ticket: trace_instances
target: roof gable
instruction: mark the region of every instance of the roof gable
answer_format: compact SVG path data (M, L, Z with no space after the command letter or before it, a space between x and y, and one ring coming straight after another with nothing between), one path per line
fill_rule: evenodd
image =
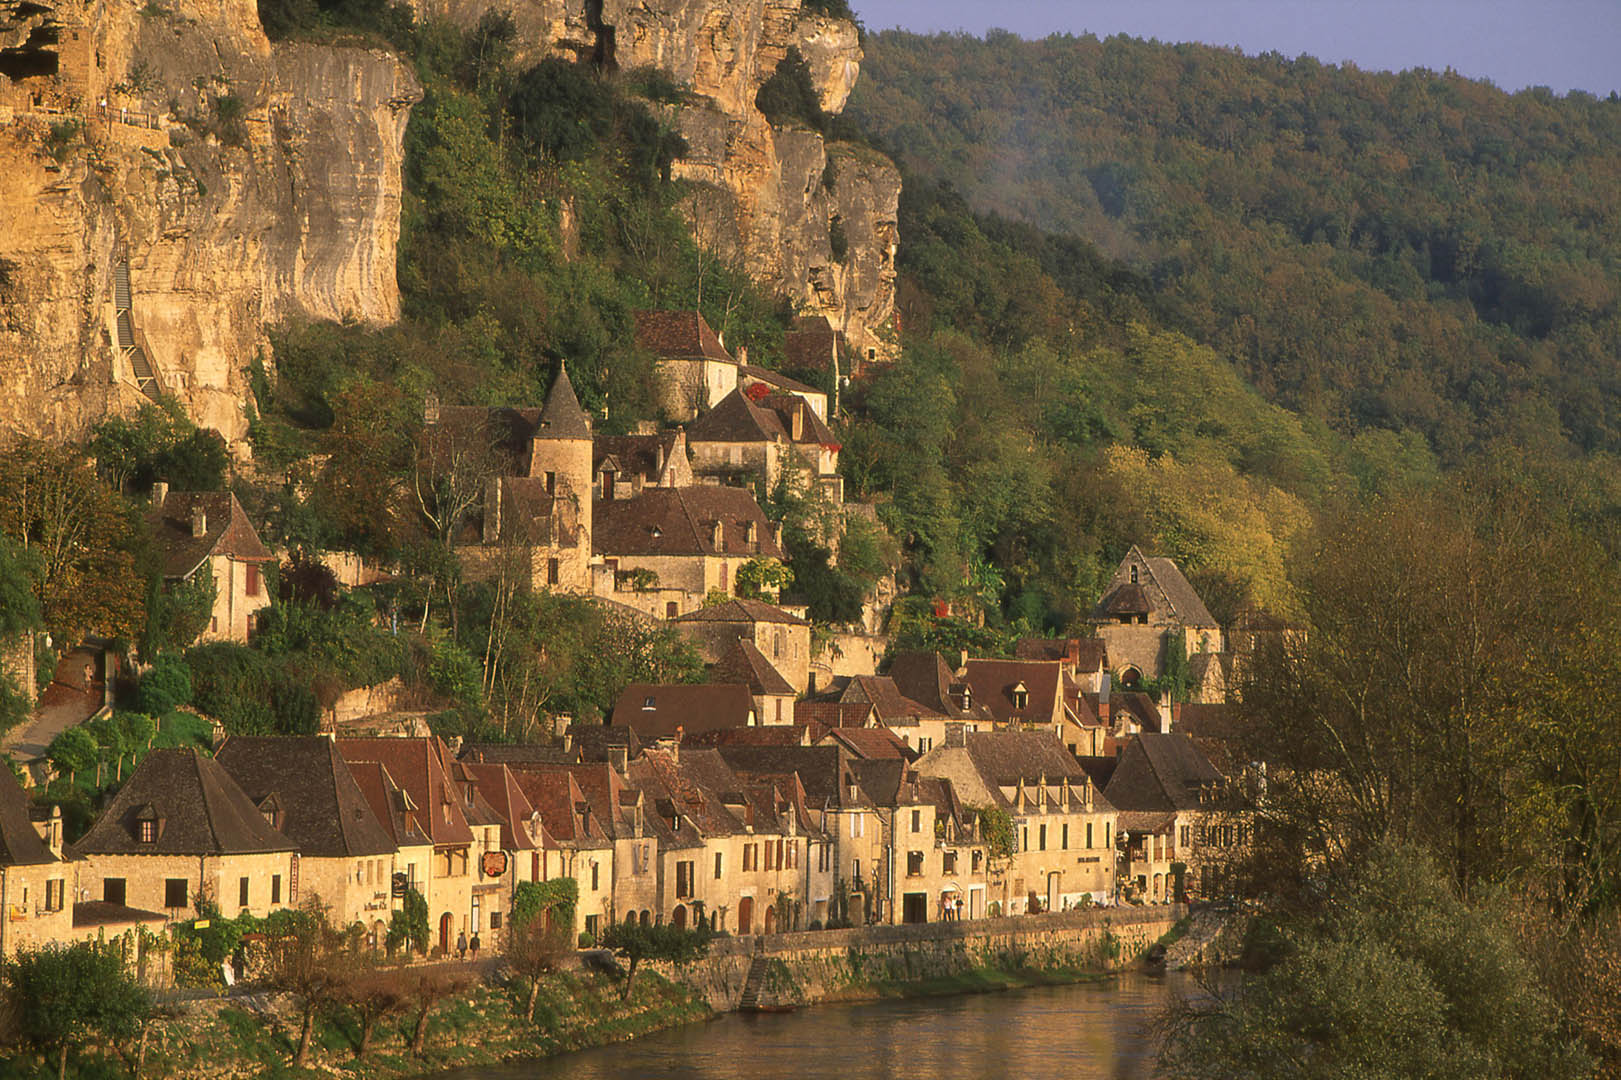
M260 811L217 761L192 749L161 749L148 752L104 813L72 849L77 856L102 854L223 855L293 851L295 843L269 825ZM157 825L155 839L142 841L140 826L143 814Z
M700 313L692 310L678 311L659 311L646 310L634 312L636 345L663 359L697 359L735 364L736 362L725 349L720 340Z
M274 561L234 494L230 492L171 492L166 493L161 503L152 507L147 516L147 523L155 545L161 554L163 575L170 579L187 577L212 555L224 555L240 561L260 563Z
M323 736L297 737L237 737L229 738L216 754L217 761L261 811L275 809L279 820L279 831L296 844L302 855L321 857L367 856L392 852L396 847L331 740Z

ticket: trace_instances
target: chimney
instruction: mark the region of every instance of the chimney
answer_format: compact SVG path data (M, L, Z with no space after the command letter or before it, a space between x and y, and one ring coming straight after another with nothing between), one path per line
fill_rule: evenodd
M1061 807L1068 808L1071 798L1070 782L1067 775L1062 778L1061 787Z
M159 481L153 484L151 491L151 502L153 507L157 509L161 509L166 499L169 492L169 484L165 481Z
M562 746L565 756L572 752L574 739L573 734L565 729L562 739Z
M608 759L614 770L622 776L628 771L628 746L609 746L608 751Z
M1069 638L1066 644L1066 658L1072 666L1078 666L1080 655L1080 649L1079 640L1075 638Z
M1172 730L1173 718L1173 712L1170 694L1168 690L1161 690L1157 705L1159 716L1161 733L1168 733Z
M1098 697L1098 720L1105 725L1109 724L1111 711L1110 698L1112 677L1109 672L1105 671L1100 674Z
M945 726L945 747L966 747L966 725L961 722L948 722Z
M497 543L500 539L501 529L502 496L503 478L496 476L486 480L483 504L483 528L482 539L484 544L489 545Z
M736 360L739 365L747 365L748 361L748 350L747 346L739 345L736 351Z
M969 654L967 649L961 649L959 652L959 663L957 669L957 674L964 674L969 658Z
M191 531L193 537L204 537L207 532L207 515L205 509L200 501L193 504L191 512Z
M804 408L803 403L796 401L792 409L791 424L791 438L795 441L800 441L804 434L804 418L803 414Z
M679 757L680 747L684 737L684 725L677 725L675 732L675 739L670 751L670 755L672 764L679 765Z
M780 550L783 545L783 527L780 523L773 527L773 537L776 545Z
M712 524L712 543L716 552L720 552L724 551L724 546L723 523L719 520L715 520Z

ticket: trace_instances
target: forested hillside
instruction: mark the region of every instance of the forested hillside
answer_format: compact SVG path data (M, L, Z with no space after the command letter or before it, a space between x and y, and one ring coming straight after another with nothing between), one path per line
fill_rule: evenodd
M1203 46L1060 35L1031 43L1006 34L922 36L892 31L868 36L863 74L846 116L896 157L910 177L949 181L973 209L1087 239L1141 273L1176 324L1231 359L1265 397L1346 434L1369 430L1419 433L1450 464L1499 435L1611 451L1621 443L1616 362L1621 339L1621 103L1576 93L1560 98L1536 89L1511 95L1449 73L1375 74L1272 54L1256 57Z

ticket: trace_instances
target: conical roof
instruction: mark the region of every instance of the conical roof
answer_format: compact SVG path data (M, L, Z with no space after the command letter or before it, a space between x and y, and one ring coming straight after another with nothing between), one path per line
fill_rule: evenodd
M589 418L580 405L566 371L566 365L560 364L559 372L541 414L535 438L540 439L591 439L591 431Z

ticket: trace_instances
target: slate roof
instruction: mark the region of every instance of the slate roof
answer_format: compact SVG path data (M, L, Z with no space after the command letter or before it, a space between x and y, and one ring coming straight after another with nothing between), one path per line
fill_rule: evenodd
M29 798L9 769L0 769L0 815L0 867L41 865L57 862L57 858L35 830L29 816Z
M795 696L796 691L752 641L746 638L737 638L730 650L713 665L711 675L717 682L744 684L755 694Z
M825 391L787 376L777 371L750 364L742 364L739 369L740 375L790 392L796 395L802 393L824 395Z
M707 748L724 749L736 746L751 747L797 747L808 746L820 739L827 729L819 725L794 724L786 724L712 730L683 738L683 745L693 745Z
M1070 639L1048 639L1028 638L1020 639L1015 646L1015 658L1024 660L1068 661L1072 647L1078 655L1075 664L1077 671L1092 672L1107 669L1107 645L1100 637Z
M796 725L815 723L831 728L840 727L864 728L873 714L873 704L864 701L836 702L817 701L813 702L801 701L794 704L794 719Z
M717 769L696 767L694 759L709 754L724 768L724 761L716 751L693 748L680 750L679 761L668 750L650 749L631 765L631 779L639 786L644 786L654 797L654 809L665 821L678 814L685 829L677 829L677 838L688 843L696 842L706 836L734 835L743 831L744 821L730 812L722 802L722 793L701 782L700 776L715 776ZM734 778L729 785L741 788L741 783Z
M664 359L701 359L731 363L736 363L722 345L718 337L697 311L644 311L634 312L636 345Z
M332 740L323 736L295 737L230 737L215 755L218 762L254 804L261 807L273 795L280 810L279 831L296 844L301 855L319 857L356 857L392 853L396 846L374 812Z
M769 394L757 402L740 387L730 393L690 426L687 439L693 443L747 443L780 440L801 445L838 446L837 437L804 399L794 394ZM800 435L796 439L792 434L794 413L800 414ZM796 383L792 385L808 393L822 393Z
M1050 661L971 659L966 664L963 678L970 686L974 700L986 707L998 722L1025 721L1047 722L1055 716L1055 703L1062 702L1063 684L1062 664ZM1022 684L1027 693L1026 708L1015 708L1013 690Z
M960 697L952 697L952 690L963 685L964 680L958 677L938 653L926 651L910 651L897 654L891 663L888 674L902 694L940 714L957 719L980 721L993 719L992 712L970 695L969 707L965 710L959 705Z
M504 850L513 852L532 850L541 845L530 833L529 821L536 812L522 791L514 775L506 765L471 762L464 762L464 766L477 783L480 793L499 816L501 828L501 845Z
M193 855L224 855L294 851L297 844L269 826L261 812L217 761L192 749L171 748L150 751L141 761L95 824L70 850L76 856L124 854ZM139 821L154 817L160 822L156 841L149 844L139 841Z
M611 462L622 477L641 476L647 484L657 483L662 470L677 451L679 433L670 431L656 434L630 435L594 435L592 471L594 476Z
M565 847L596 849L611 846L611 839L600 816L591 806L567 765L518 765L509 767L517 784L530 804L539 815L547 833L558 844Z
M1168 607L1167 614L1185 626L1217 628L1217 623L1173 559L1165 557L1148 557L1134 544L1099 601L1098 614L1106 618L1120 614L1152 614L1158 609L1160 597ZM1140 565L1143 571L1136 583L1129 581L1128 568L1134 563Z
M896 758L908 761L916 760L918 755L902 740L886 727L872 728L837 728L829 731L826 738L839 741L858 757L863 759Z
M825 370L830 368L835 350L838 346L841 336L828 322L825 316L800 316L795 319L790 330L784 335L784 352L789 366L803 370Z
M1020 779L1030 782L1045 776L1051 783L1067 777L1074 781L1081 780L1085 774L1073 755L1069 754L1058 738L1049 732L999 731L995 732L970 732L965 735L965 747L974 766L986 780L998 786L1016 786Z
M852 765L854 758L845 747L825 745L806 747L724 746L718 751L735 772L745 775L778 775L790 773L797 775L808 799L814 804L840 808L871 805L869 800L859 786L853 799L849 785L858 779Z
M869 702L876 711L880 723L887 723L907 717L936 717L944 715L938 711L901 693L892 677L884 676L863 676L853 676L840 696L841 702Z
M1122 810L1150 812L1169 812L1200 809L1208 805L1201 800L1201 792L1221 781L1222 777L1188 736L1174 731L1166 734L1142 733L1126 745L1105 790L1109 800Z
M338 749L347 762L376 762L385 766L391 778L417 808L417 821L435 846L471 844L474 838L463 809L464 800L454 788L444 766L448 753L436 737L424 738L347 738L337 740Z
M348 767L377 819L397 847L428 845L432 842L423 828L423 812L411 801L407 792L397 784L385 766L378 762L348 761Z
M574 723L567 729L566 736L572 740L573 750L579 762L607 761L610 748L625 747L628 758L634 758L641 753L641 743L635 728L596 723L592 724Z
M534 437L538 439L591 439L591 428L589 418L580 405L564 365L560 364L558 373L541 413Z
M747 727L754 707L749 687L739 684L707 684L699 685L634 683L626 687L616 702L611 717L613 726L630 726L644 742L660 737L674 736L678 727L691 736L719 728Z
M239 561L264 563L275 560L264 546L246 513L232 492L171 492L167 493L161 505L153 507L147 515L147 522L156 548L161 555L163 576L168 579L187 577L211 555L227 555ZM193 512L200 508L205 516L205 530L202 536L193 536Z
M797 626L809 625L807 621L771 604L753 598L733 597L721 603L700 608L671 620L677 622L778 623Z
M463 744L458 752L458 757L465 761L494 764L536 763L562 764L572 762L576 757L575 752L555 743L500 743L468 742Z
M738 555L783 557L784 553L776 541L773 526L748 490L720 485L701 485L692 487L646 489L635 498L597 502L594 508L593 553L609 557L631 555ZM721 546L715 547L712 525L719 520L722 526ZM755 541L747 540L745 524L753 522Z

